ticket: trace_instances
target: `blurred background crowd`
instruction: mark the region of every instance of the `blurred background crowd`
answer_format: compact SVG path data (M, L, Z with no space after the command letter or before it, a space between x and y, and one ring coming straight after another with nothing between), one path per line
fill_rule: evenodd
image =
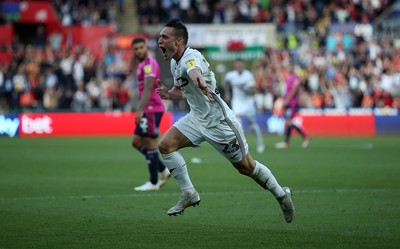
M159 1L153 0L137 0L140 22L143 25L161 23L171 18L181 18L189 23L252 23L273 22L279 25L284 25L290 23L295 23L298 28L307 28L314 25L320 18L329 18L331 22L367 21L371 21L375 18L393 2L388 0L339 0L335 1L329 0L221 0L217 1L203 0L163 0Z
M296 70L302 81L301 104L304 108L399 108L400 92L400 37L386 36L354 39L345 33L330 34L326 32L328 26L333 23L344 23L352 21L363 23L371 23L393 4L391 0L341 0L337 1L307 0L225 0L216 1L195 0L135 0L132 5L137 9L137 21L141 27L160 24L171 18L180 18L186 23L276 23L278 32L286 32L281 38L276 48L265 47L264 58L250 62L248 66L255 76L258 91L256 95L259 112L272 112L275 101L282 95L284 83L283 78L290 63L294 63ZM103 53L101 57L96 57L90 49L80 45L68 46L60 46L54 37L39 36L32 44L25 44L17 39L11 46L0 48L9 52L12 56L11 63L0 62L0 113L34 111L134 111L137 98L135 71L135 61L125 50L118 48L112 38L107 36L102 44ZM62 25L67 26L76 25L89 26L114 24L118 26L118 16L125 12L123 0L51 0ZM187 106L180 104L167 103L169 112L186 110ZM10 23L0 11L0 25Z

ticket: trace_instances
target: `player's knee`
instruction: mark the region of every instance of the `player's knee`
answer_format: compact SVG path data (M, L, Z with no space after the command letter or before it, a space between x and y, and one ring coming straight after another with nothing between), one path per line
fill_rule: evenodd
M236 169L237 169L239 173L243 175L250 176L253 170L254 169L252 169L245 164L243 163L239 163L234 165Z
M173 152L174 151L173 149L166 141L162 140L158 143L158 148L160 153L163 154L168 154Z
M236 169L238 170L240 174L247 176L251 176L252 172L253 173L255 166L256 168L255 162L252 158L250 154L249 153L246 157L239 162L233 164Z
M242 168L237 168L237 170L238 170L240 174L247 176L250 176L252 172L249 168L244 167Z
M133 148L140 149L141 145L140 143L139 145L139 142L135 140L132 140L131 144Z

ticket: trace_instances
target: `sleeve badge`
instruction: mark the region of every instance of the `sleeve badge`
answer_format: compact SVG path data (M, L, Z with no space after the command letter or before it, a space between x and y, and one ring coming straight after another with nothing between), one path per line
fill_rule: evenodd
M151 65L146 65L145 67L144 65L144 70L145 74L150 74L152 72L152 68Z
M185 63L188 68L192 67L197 65L194 59L190 59L185 62Z

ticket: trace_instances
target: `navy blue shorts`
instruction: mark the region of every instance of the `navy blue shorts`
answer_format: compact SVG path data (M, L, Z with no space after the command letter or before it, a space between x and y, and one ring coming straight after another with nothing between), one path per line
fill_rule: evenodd
M290 105L292 106L287 106L285 109L285 118L287 119L291 119L295 117L298 112L299 108L299 106L297 105Z
M136 126L134 134L143 137L148 137L157 138L159 135L159 128L162 116L163 116L163 112L158 112L154 113L144 113L140 123L140 125Z

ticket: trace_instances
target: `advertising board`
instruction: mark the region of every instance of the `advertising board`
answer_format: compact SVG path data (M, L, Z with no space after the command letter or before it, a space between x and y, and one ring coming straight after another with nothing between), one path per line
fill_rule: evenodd
M135 113L41 113L39 114L22 114L20 118L21 122L19 128L19 133L21 137L50 136L103 136L126 135L132 135L135 128ZM164 133L172 124L172 113L165 113L161 122L160 129L160 133Z
M135 113L33 113L30 114L0 115L0 137L19 137L58 136L119 136L132 135L135 128ZM311 136L364 136L387 135L396 135L400 134L400 115L388 115L382 116L372 112L362 113L346 113L325 113L303 114L297 116L292 120L299 126L304 127L307 133ZM257 121L261 129L263 134L272 134L283 135L285 127L285 121L283 117L270 114L257 114ZM172 113L166 112L162 118L160 128L160 134L165 133L170 126L177 120L187 114L185 113ZM250 128L246 119L243 119L243 128L246 133L250 133Z

